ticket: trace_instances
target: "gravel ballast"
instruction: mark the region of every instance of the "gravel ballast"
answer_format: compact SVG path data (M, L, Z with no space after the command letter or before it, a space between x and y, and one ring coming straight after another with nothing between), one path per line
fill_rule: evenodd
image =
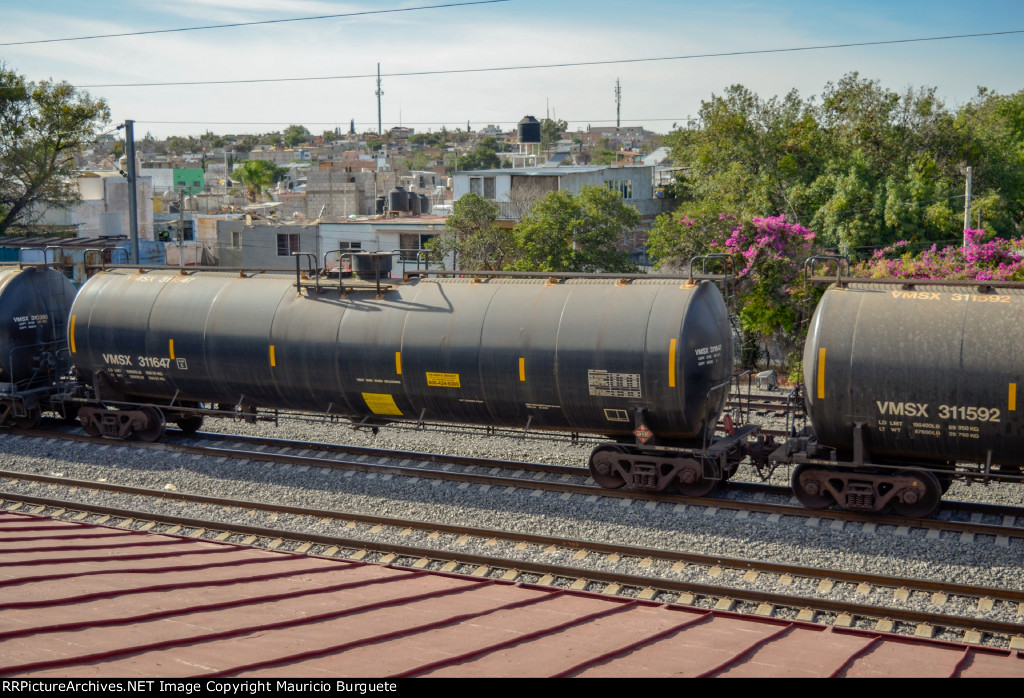
M446 481L216 459L131 448L112 443L79 443L23 437L0 432L0 469L112 482L153 489L218 495L238 499L467 525L500 530L533 532L556 536L798 564L817 568L846 570L1024 590L1024 540L979 536L969 541L955 535L927 536L923 530L880 526L835 525L826 518L772 517L684 504L657 504L595 496L562 496L524 488L489 488ZM515 459L584 467L593 443L458 434L451 430L382 428L376 435L344 425L283 420L278 426L209 419L203 430L427 452ZM254 525L346 535L336 522L250 512L222 512L215 508L169 501L155 504L149 499L136 505L204 519L224 518ZM1020 502L1020 488L1010 486L968 487L957 482L946 498L1009 503ZM63 494L47 485L45 495L134 509L133 498L93 490ZM428 540L406 535L395 541L407 545L442 546L446 537ZM606 566L602 556L589 556L584 562L544 558L545 563ZM40 494L38 486L4 480L4 490ZM744 465L736 479L758 480L752 469ZM833 593L866 602L838 584ZM995 610L1013 623L1016 610ZM495 555L503 553L481 545L478 554ZM942 612L958 613L953 598ZM679 575L655 567L648 574ZM541 553L528 549L519 553L526 559ZM910 601L929 608L930 598ZM795 594L793 586L775 591ZM779 472L775 485L788 479ZM396 535L385 530L378 537Z

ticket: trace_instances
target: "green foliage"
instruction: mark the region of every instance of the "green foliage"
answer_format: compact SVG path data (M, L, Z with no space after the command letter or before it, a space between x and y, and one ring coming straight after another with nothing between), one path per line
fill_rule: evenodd
M418 151L413 154L408 166L410 170L424 170L429 168L437 161L436 157L425 151Z
M46 81L32 83L0 64L0 234L5 234L11 226L26 223L36 206L44 205L66 208L79 200L76 184L77 167L73 156L95 138L96 132L109 121L110 113L105 100L94 100L86 93L80 92L67 83Z
M416 133L409 137L409 143L413 145L417 145L433 147L443 147L445 144L445 136L440 132L436 133Z
M587 186L576 196L564 190L552 192L539 200L515 228L515 237L519 250L519 257L514 265L514 269L532 271L593 272L634 272L636 268L629 256L620 246L625 234L637 227L640 221L639 212L624 203L618 194L604 187Z
M568 126L567 122L563 120L553 120L549 118L544 118L541 122L541 147L543 151L551 148L560 141Z
M1004 236L1019 234L1024 211L1024 91L1003 97L982 89L972 102L953 113L937 99L934 87L895 92L853 73L825 86L820 99L804 99L796 92L765 100L738 84L703 102L696 128L676 130L664 138L677 164L688 169L672 193L685 203L696 202L704 210L729 211L744 218L782 214L819 232L818 243L863 259L875 248L901 239L913 242L942 241L958 238L961 229L965 163L973 166L973 211L983 211L989 227Z
M473 193L467 193L454 203L452 213L447 219L444 233L428 241L427 246L435 259L451 255L453 269L472 270L501 270L514 254L515 243L511 231L500 227L496 223L499 213L498 205Z
M617 152L603 148L597 148L592 154L590 160L590 164L597 165L608 165L614 163L617 158Z
M301 125L290 125L283 132L282 137L285 145L289 147L295 147L308 142L311 136L310 131Z
M492 169L500 167L501 161L496 152L498 146L497 142L493 137L489 137L482 140L475 149L464 154L458 157L457 165L459 171L466 171L486 169Z
M778 345L785 357L803 342L813 291L802 284L802 261L814 253L815 234L804 227L787 222L785 216L742 219L696 204L682 206L673 216L660 216L651 234L651 251L655 254L659 270L667 269L675 271L688 268L692 256L709 253L729 255L732 261L731 268L718 265L708 268L708 272L729 272L736 279L732 290L736 298L741 364L751 369L765 356L769 345ZM700 274L704 269L698 268L693 271Z
M806 294L810 292L802 284L803 261L813 253L814 233L799 225L788 223L783 216L764 218L753 218L736 226L722 245L714 245L718 250L733 255L737 270L737 294L740 300L739 313L740 328L745 334L773 340L782 346L784 352L800 343L806 330L803 324Z
M231 177L240 181L246 189L247 197L251 202L256 202L265 189L280 181L288 171L266 160L248 160L233 170Z
M648 236L648 253L655 261L658 270L669 272L687 271L693 257L711 252L713 247L723 244L737 224L735 216L723 213L713 206L703 203L684 203L673 213L662 214L656 220Z

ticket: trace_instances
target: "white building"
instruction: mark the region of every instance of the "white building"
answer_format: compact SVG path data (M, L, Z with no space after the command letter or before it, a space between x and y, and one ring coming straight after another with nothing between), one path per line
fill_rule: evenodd
M552 191L568 191L573 194L579 194L584 186L599 186L618 192L627 204L637 208L642 217L650 217L662 212L662 202L654 197L653 178L653 166L639 166L591 165L587 166L574 166L501 169L456 172L453 177L453 199L457 201L463 194L474 193L498 204L503 219L519 220L532 206L534 202Z

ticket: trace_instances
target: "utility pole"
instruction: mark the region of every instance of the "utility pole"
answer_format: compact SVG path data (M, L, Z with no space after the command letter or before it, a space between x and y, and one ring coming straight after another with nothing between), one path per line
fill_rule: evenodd
M133 120L126 120L124 124L126 141L126 147L125 152L127 160L127 178L129 185L129 208L130 252L130 263L136 266L139 262L138 219L137 208L137 175L135 163L134 124Z
M621 107L621 88L620 83L617 77L614 93L615 93L616 107L617 118L616 120L617 130L621 125L620 119Z
M376 93L378 105L378 135L381 136L382 132L381 105L381 97L383 93L381 86L380 64L378 62L377 71L377 86Z
M966 231L970 226L970 221L972 178L972 167L968 166L966 176L965 206L964 213L964 227L963 246L966 247L967 243L967 236Z
M183 253L184 231L184 225L185 189L183 185L179 193L179 215L178 236L179 258L179 268L183 268Z

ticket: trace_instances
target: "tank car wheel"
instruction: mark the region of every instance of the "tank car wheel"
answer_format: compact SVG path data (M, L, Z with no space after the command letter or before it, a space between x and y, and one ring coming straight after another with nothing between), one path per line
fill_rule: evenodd
M29 430L36 428L40 424L42 417L41 410L37 407L27 408L25 417L17 417L13 419L13 425L20 429Z
M199 416L193 416L191 417L181 417L175 420L175 422L179 429L186 435L190 436L195 434L203 424L203 417Z
M683 470L674 484L674 488L678 493L688 497L704 497L713 492L722 480L722 474L717 462L709 460L705 461L702 466L700 461L691 461L697 468Z
M920 518L928 515L933 512L940 502L943 490L938 478L929 471L914 469L910 469L897 472L897 477L913 477L916 481L915 486L905 489L898 494L898 499L892 503L893 510L902 516L910 518Z
M826 509L835 503L834 498L822 487L820 482L812 475L804 478L805 473L816 469L808 464L800 464L795 468L791 482L791 486L796 497L803 506L813 509Z
M143 407L138 411L145 415L149 424L147 428L133 431L133 434L138 440L146 442L156 442L164 435L164 421L163 416L158 409L151 407Z
M624 447L606 444L598 446L593 450L589 461L589 470L592 478L600 487L608 489L617 489L625 486L625 481L615 472L614 467L617 454L626 452Z

